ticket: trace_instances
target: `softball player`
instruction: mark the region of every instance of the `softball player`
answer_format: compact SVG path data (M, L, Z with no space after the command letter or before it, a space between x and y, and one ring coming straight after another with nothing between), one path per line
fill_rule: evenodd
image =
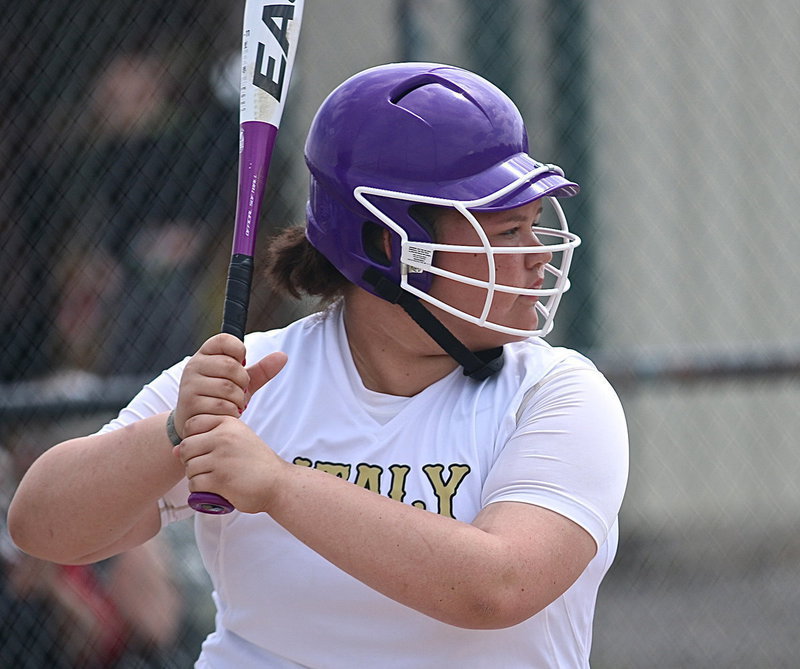
M627 479L627 433L619 398L591 362L577 353L544 342L564 290L576 236L569 231L557 199L579 191L558 167L529 158L525 126L515 105L491 83L457 67L412 63L379 66L349 78L324 101L312 124L304 152L311 176L306 229L290 229L272 243L268 264L274 283L292 294L319 296L327 307L280 330L248 334L244 343L224 333L208 339L194 356L161 373L100 433L57 445L32 466L15 495L9 520L13 538L26 552L58 562L90 562L140 544L167 523L193 515L186 502L189 491L210 491L226 497L238 509L229 515L195 514L197 543L212 579L217 627L201 647L198 668L292 667L587 667L597 589L617 550L617 516Z

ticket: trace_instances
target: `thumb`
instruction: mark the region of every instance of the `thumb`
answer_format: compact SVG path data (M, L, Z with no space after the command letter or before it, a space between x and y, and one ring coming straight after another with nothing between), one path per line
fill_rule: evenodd
M283 352L277 351L266 356L253 365L246 368L250 378L247 391L248 398L250 397L281 371L288 359L287 355Z

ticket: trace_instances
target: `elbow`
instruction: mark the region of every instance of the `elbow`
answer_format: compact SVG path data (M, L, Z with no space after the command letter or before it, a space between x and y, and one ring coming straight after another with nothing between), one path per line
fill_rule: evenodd
M40 494L36 485L31 485L31 481L36 482L35 478L37 463L33 464L20 482L10 502L7 513L7 531L14 545L23 552L33 557L52 562L61 562L56 539L56 533L42 500L45 495Z
M15 496L11 502L7 514L7 531L15 546L27 553L29 534L28 523L20 504Z
M71 555L59 549L59 545L52 527L25 510L25 505L21 503L16 503L16 497L10 505L7 517L7 527L8 533L15 547L30 556L41 560L62 564L85 564L92 561L81 556Z
M482 630L498 630L512 627L525 621L537 613L540 609L527 606L485 606L470 617L472 618L460 626L467 629Z
M68 554L57 549L57 547L39 538L29 538L29 534L17 524L13 527L9 520L9 534L15 547L22 552L36 559L63 565L80 565L89 564L99 560L92 555L81 556Z
M44 559L49 559L45 556L42 556L37 548L38 541L36 541L31 528L32 523L26 518L26 514L19 510L19 504L15 504L13 500L7 515L7 527L8 533L14 545L20 550L32 556Z
M439 617L441 621L459 628L477 630L497 630L512 627L529 619L547 606L550 602L543 602L523 588L518 588L511 591L500 589L494 592L486 593L471 598L460 607L446 615Z
M69 562L59 559L63 556L58 555L53 552L53 530L49 530L51 542L47 542L47 537L42 535L41 521L36 523L36 519L31 517L20 508L22 504L15 504L13 500L7 515L7 525L8 533L15 547L21 551L33 557L46 561L64 563Z

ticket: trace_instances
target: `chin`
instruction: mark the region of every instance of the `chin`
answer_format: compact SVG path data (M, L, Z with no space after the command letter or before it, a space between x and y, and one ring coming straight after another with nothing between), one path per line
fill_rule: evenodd
M526 340L529 337L521 335L514 335L490 331L492 336L492 342L482 348L490 348L500 346L507 344Z
M451 333L455 336L471 350L475 351L489 349L501 346L505 344L524 340L529 337L522 335L514 335L500 332L476 325L451 314L444 312L433 305L426 305ZM529 317L521 317L518 313L516 319L502 318L494 319L490 313L489 320L510 327L521 329L534 329L538 327L538 317L535 321Z
M513 335L470 324L464 324L468 327L462 329L463 335L456 334L472 351L483 350L498 347L506 344L525 340L529 337L522 335ZM511 325L511 327L519 327L516 325Z

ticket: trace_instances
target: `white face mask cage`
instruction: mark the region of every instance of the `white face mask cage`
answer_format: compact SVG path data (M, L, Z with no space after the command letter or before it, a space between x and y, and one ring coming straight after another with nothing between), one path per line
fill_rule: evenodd
M563 171L555 165L543 165L528 172L501 189L484 197L468 201L438 198L363 186L354 189L354 198L399 236L401 252L401 288L422 300L475 325L506 334L525 337L544 336L552 330L556 311L562 296L570 287L568 274L574 250L580 243L580 238L568 230L566 218L557 199L551 196L543 196L555 210L559 228L533 227L532 231L538 239L554 238L560 242L526 247L491 247L483 228L470 210L491 204L543 173L557 173L563 176ZM453 208L460 212L473 228L481 242L479 246L463 246L424 242L410 242L406 231L367 198L373 196ZM539 289L524 288L496 283L496 266L494 256L506 254L543 254L548 252L561 257L558 266L548 263L545 267L546 281L549 276L553 286ZM486 296L481 315L477 317L441 301L409 283L408 274L424 271L470 285L485 288ZM541 298L534 304L539 317L536 329L521 329L488 320L495 293L507 293ZM485 253L489 278L485 281L440 269L432 264L436 250L459 253Z

